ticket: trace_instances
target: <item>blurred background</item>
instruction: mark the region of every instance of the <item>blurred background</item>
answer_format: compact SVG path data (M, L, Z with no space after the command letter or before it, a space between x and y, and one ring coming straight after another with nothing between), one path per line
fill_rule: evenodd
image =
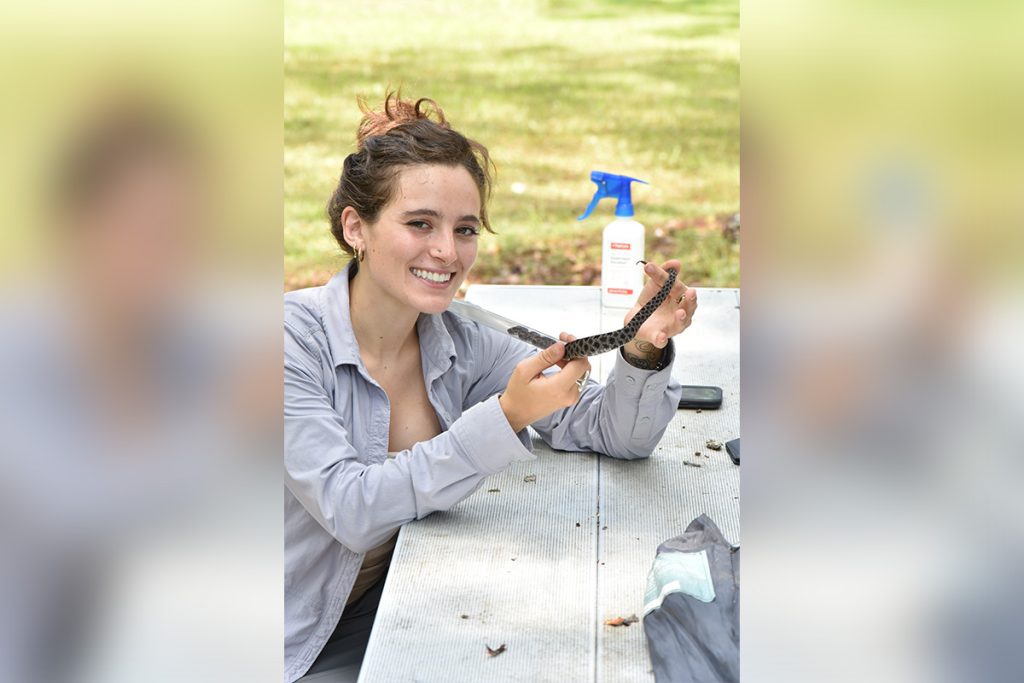
M355 150L355 131L361 116L355 98L362 94L371 106L380 106L387 87L402 88L406 96L435 98L455 128L487 146L498 170L489 212L497 235L483 234L478 258L463 287L479 282L499 284L599 285L602 228L613 219L614 202L604 202L587 221L577 221L593 195L592 169L639 177L651 184L633 186L636 219L647 227L647 255L655 260L681 259L680 279L691 285L736 287L739 282L739 13L738 0L501 0L477 3L392 0L371 3L285 0L285 287L292 289L325 283L346 261L329 232L324 208L338 180L344 158Z
M5 320L0 341L0 681L279 681L282 662L280 417L281 8L247 2L144 4L112 2L44 3L5 3L0 11L0 198L0 306Z
M1024 140L1018 124L1024 119L1024 47L1019 39L1024 7L1012 2L784 2L743 4L743 211L746 227L743 264L743 475L744 575L742 664L745 681L1020 681L1024 670L1024 589L1024 501L1020 494L1024 464L1024 362L1019 351L1024 330L1024 192Z

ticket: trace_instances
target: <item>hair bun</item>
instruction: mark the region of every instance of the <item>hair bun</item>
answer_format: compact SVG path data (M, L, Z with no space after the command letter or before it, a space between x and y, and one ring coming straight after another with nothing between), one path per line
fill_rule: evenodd
M357 131L356 139L360 151L368 138L386 134L394 128L406 123L419 120L427 120L450 130L450 126L444 115L443 111L435 101L429 98L420 98L414 102L402 99L400 92L388 92L385 97L382 110L373 110L366 104L365 99L360 98L359 106L364 115Z

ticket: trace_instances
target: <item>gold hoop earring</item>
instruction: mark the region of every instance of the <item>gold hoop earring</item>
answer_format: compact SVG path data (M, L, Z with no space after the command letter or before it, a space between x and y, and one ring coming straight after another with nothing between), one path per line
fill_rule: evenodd
M365 251L366 253L365 247L357 250L356 253L357 258L360 263L365 261Z

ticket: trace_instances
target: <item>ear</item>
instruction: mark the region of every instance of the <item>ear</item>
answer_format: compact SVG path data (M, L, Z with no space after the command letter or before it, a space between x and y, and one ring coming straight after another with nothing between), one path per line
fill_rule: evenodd
M341 217L343 232L346 242L357 251L366 247L366 239L365 231L366 225L354 208L350 206L346 206L343 210Z

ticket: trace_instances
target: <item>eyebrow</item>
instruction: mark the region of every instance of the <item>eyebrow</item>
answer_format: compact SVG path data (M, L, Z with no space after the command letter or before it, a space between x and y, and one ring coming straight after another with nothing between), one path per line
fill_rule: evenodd
M427 209L426 208L407 211L402 213L402 218L406 218L424 215L440 219L442 217L440 213L432 209ZM480 223L479 217L470 214L459 217L458 221L467 221Z

